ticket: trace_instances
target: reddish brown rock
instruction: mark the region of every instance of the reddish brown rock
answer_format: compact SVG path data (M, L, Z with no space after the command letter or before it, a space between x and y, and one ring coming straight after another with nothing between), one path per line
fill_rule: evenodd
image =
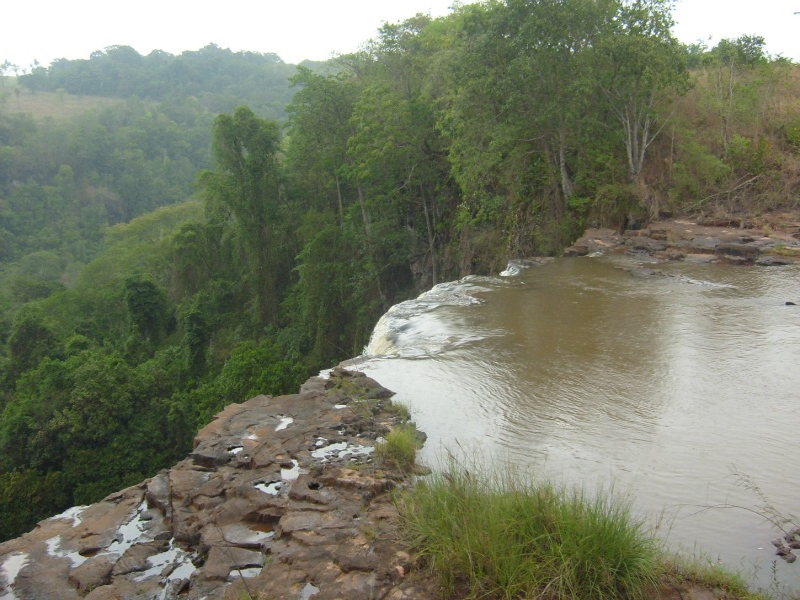
M393 416L380 412L392 393L364 375L336 368L329 379L311 378L298 394L276 397L261 396L227 407L197 434L190 457L137 486L110 495L101 502L42 522L31 533L0 545L0 565L10 558L28 560L9 587L18 597L44 600L86 597L96 600L140 598L237 598L254 590L266 597L295 599L311 581L321 590L314 599L383 597L399 583L390 576L396 565L396 533L384 525L397 521L398 515L386 492L403 481L403 476L373 467L371 451L377 437L385 434ZM381 540L367 541L363 528L381 532ZM335 443L343 449L320 454Z

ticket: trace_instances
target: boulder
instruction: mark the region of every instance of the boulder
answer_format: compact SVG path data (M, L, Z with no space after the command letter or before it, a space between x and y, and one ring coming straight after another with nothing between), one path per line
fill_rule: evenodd
M89 591L93 589L110 583L113 569L115 565L116 557L106 555L93 558L71 570L69 577L69 582L76 587L81 595L85 595Z

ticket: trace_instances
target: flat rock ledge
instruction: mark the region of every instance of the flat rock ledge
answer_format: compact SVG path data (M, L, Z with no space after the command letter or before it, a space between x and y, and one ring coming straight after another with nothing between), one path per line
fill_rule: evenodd
M716 262L741 265L780 266L800 262L800 219L795 215L784 215L779 219L756 228L754 223L737 221L733 222L674 220L656 221L641 229L626 231L622 234L612 229L588 229L581 238L564 251L564 255L569 257L624 252L637 255L648 255L659 261L686 261L702 263Z
M0 544L0 598L21 600L120 599L228 599L255 598L320 600L338 598L356 599L417 598L425 595L407 575L412 564L397 537L398 512L391 500L390 491L409 482L402 474L381 469L371 458L376 441L397 423L388 409L392 393L361 373L336 368L328 379L310 378L297 394L277 397L258 396L240 404L229 405L198 433L190 456L172 468L90 506L74 508L42 522L24 536Z

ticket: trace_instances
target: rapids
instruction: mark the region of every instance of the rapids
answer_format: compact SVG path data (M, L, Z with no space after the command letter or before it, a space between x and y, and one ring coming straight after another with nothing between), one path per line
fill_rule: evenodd
M800 591L800 563L785 564L769 541L782 532L769 520L800 516L800 306L786 306L787 301L800 301L800 265L772 268L682 264L643 265L631 256L560 259L543 266L509 269L498 278L474 277L437 286L417 299L394 306L380 321L364 354L348 363L398 393L395 399L408 405L419 428L429 435L421 460L435 467L448 452L480 457L488 465L506 462L591 491L602 489L630 498L635 511L666 540L668 547L741 570L754 587Z

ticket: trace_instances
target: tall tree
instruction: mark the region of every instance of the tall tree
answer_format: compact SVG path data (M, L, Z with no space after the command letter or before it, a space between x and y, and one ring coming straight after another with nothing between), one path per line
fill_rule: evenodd
M684 92L689 84L685 50L672 34L671 0L627 0L620 5L618 15L599 44L601 54L606 63L600 68L604 76L603 87L610 108L622 130L628 166L628 175L631 183L640 183L648 148L663 128L666 118L660 111L672 92Z
M201 177L201 183L205 190L212 211L221 209L233 215L249 267L251 292L257 321L261 324L277 324L278 294L276 272L276 265L280 252L276 231L279 212L279 174L277 156L280 139L280 126L275 122L259 118L248 107L238 107L232 115L224 114L218 116L213 126L212 145L217 164L217 170L204 172Z

